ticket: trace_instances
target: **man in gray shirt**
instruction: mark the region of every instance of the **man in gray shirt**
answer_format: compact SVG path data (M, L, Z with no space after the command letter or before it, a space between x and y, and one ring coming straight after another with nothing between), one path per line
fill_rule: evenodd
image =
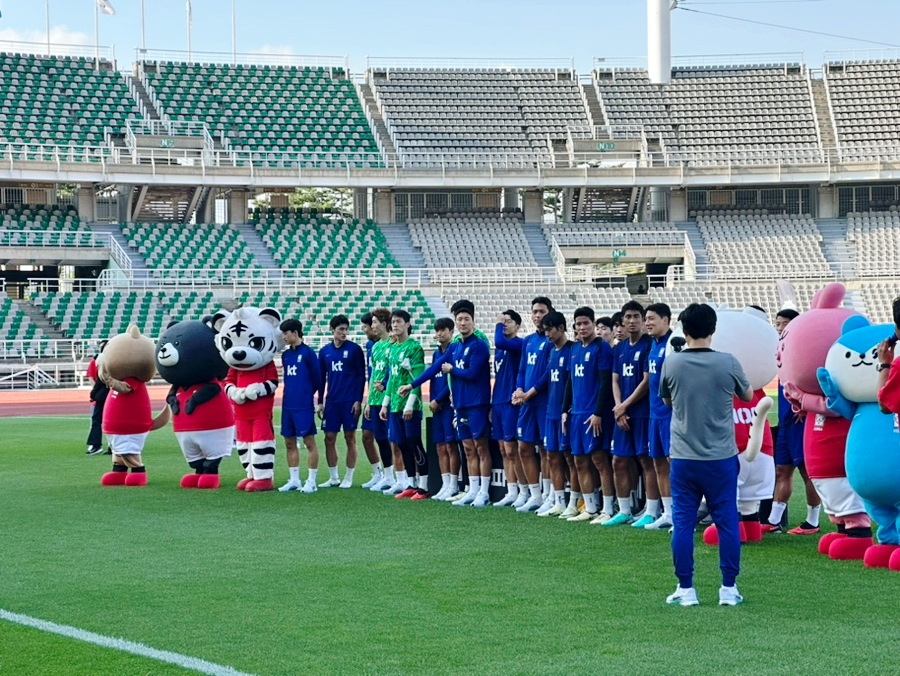
M739 519L736 499L739 468L733 421L733 396L737 396L743 401L751 401L753 392L739 363L732 354L713 351L710 347L716 324L716 311L708 305L692 304L681 313L679 320L686 339L686 349L670 356L663 363L659 394L666 404L673 408L670 451L673 506L673 556L678 585L675 592L667 598L667 603L687 606L699 604L693 584L693 566L694 532L697 510L704 496L719 533L720 568L722 572L722 586L719 591L719 605L736 605L743 600L735 585L740 565Z

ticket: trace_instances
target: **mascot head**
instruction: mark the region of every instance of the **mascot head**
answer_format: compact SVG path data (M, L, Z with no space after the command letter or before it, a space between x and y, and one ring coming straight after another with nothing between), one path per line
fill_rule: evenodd
M214 379L224 379L228 372L228 366L222 359L215 342L216 332L212 326L212 317L207 317L200 321L191 321L171 322L160 337L156 347L156 362L160 374L168 383L181 387L185 387L208 382Z
M110 339L97 360L98 372L101 378L108 384L110 380L123 381L128 378L133 378L142 382L149 382L156 373L155 346L153 342L149 337L143 336L137 326L132 324L125 332Z
M217 333L215 341L222 358L228 366L240 371L251 371L259 369L271 362L284 346L283 336L280 330L281 316L277 310L269 308L240 307L232 313L222 310L212 318L213 326Z
M852 316L860 316L853 310L841 307L845 294L845 287L838 283L832 283L819 290L814 296L809 310L800 314L785 327L778 341L776 356L779 378L783 384L790 383L805 393L823 395L817 377L817 370L825 365L826 356L830 348L840 336L844 322Z
M842 395L848 400L858 403L877 402L878 374L875 368L878 364L877 345L886 338L894 334L893 324L871 325L866 318L858 315L849 318L844 322L841 335L828 351L825 361L825 367Z

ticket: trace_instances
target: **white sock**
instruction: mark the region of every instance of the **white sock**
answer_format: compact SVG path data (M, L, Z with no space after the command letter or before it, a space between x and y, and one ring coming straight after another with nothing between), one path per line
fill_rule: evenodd
M345 473L344 480L348 482L352 482L353 477L355 470L355 468L346 468Z
M301 468L297 467L289 467L289 476L290 482L295 483L300 483L299 473Z
M821 505L815 506L811 506L807 505L807 516L806 520L811 526L818 527L819 525L820 513Z
M428 490L428 475L420 475L418 478L418 488L424 491Z
M388 466L384 468L384 477L393 484L395 480L394 466Z
M768 519L769 524L776 525L780 524L787 505L785 502L777 501L773 501Z
M489 491L491 480L490 476L481 477L481 485L480 494L485 495L489 495Z
M529 488L528 484L518 483L517 485L519 494L526 494L529 492Z
M578 508L577 507L578 500L584 496L579 492L572 491L571 490L567 507L574 509Z
M532 499L539 499L541 496L541 490L540 484L529 484L528 488Z
M541 484L541 495L545 495L549 494L552 490L552 483L550 479L542 479Z
M618 498L619 511L623 514L630 515L632 514L631 502L631 498Z
M396 482L405 488L409 487L409 479L408 474L406 470L401 470L396 472Z
M646 504L645 513L651 515L654 519L658 518L659 514L660 499L647 499Z
M308 472L308 481L313 482L311 483L316 483L317 479L317 469L309 469Z
M442 473L441 477L442 479L442 485L441 492L445 491L449 489L450 483L450 477L451 477L450 473Z
M554 490L554 504L562 506L565 502L565 490Z
M375 477L379 477L383 476L383 466L380 461L372 465L372 472Z
M672 515L672 507L673 501L672 497L662 497L661 500L663 507L663 513L668 516L671 521Z
M469 488L468 493L472 495L477 494L480 490L481 481L481 477L477 476L469 476Z
M518 484L514 483L509 483L507 487L507 495L513 501L517 499L519 495L519 488Z
M449 479L450 493L455 496L459 491L458 484L459 479L457 474L451 474Z
M338 469L337 465L333 467L329 466L330 479L333 480L338 480L339 478Z
M611 496L603 495L603 511L610 516L614 515L615 496Z
M587 513L592 514L596 514L598 510L598 502L596 494L593 492L588 493L584 493L583 496L585 503L585 509Z

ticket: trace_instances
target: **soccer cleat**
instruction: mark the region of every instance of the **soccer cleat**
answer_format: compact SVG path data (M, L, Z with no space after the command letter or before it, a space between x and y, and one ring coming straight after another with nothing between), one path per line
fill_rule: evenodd
M340 480L335 478L335 479L330 478L326 481L318 484L319 489L320 488L335 487L340 485Z
M202 475L194 473L192 474L188 474L183 476L180 482L180 486L183 488L197 488L198 486L199 480Z
M127 475L125 480L124 485L129 486L146 486L148 481L146 472L140 472L138 473L132 472Z
M383 476L374 484L369 488L370 491L375 492L382 492L393 485L393 481Z
M491 504L488 494L480 493L476 495L476 496L473 502L471 503L473 507L485 507Z
M387 496L393 496L397 495L405 490L410 486L404 485L397 481L388 488L383 491L383 494Z
M719 592L719 606L735 606L743 602L743 598L736 586L729 587L721 586Z
M371 489L374 485L380 481L383 475L374 474L370 479L362 484L360 488L367 489Z
M609 514L601 511L594 519L589 522L589 525L603 525L613 517Z
M415 495L411 496L411 501L418 501L427 500L429 497L427 492L422 492L416 491Z
M807 522L805 520L802 524L788 531L788 534L795 535L804 535L815 534L821 531L819 526L813 526Z
M454 501L453 504L455 506L468 506L473 504L478 494L477 493L467 492L459 499Z
M525 504L529 499L529 495L527 491L520 491L518 498L513 502L511 506L517 509Z
M533 497L528 499L522 506L517 508L516 511L520 513L526 513L536 511L542 504L542 500L539 495L538 497Z
M344 489L348 489L352 487L352 479L348 479L346 478L340 482L339 487L339 488Z
M500 500L492 504L495 507L503 507L508 506L513 504L517 498L515 499L508 493Z
M588 522L592 520L598 516L596 513L592 514L586 511L585 511L567 519L568 522Z
M318 489L315 482L307 480L301 489L303 493L308 494L315 493Z
M675 592L666 598L666 603L669 605L692 606L699 605L699 601L697 596L696 591L693 587L687 588L682 588L679 584L676 588Z
M395 499L402 499L411 498L417 494L418 494L418 490L412 487L408 487L399 493L395 495Z
M620 525L629 524L634 521L634 517L630 514L620 512L610 519L605 523L601 525L606 526L616 526Z
M560 513L558 518L565 520L578 515L579 513L576 507L568 506Z
M469 495L469 491L461 491L455 494L450 495L446 498L446 501L454 503L464 498Z
M247 492L261 492L274 490L274 484L272 479L267 479L265 480L254 480L247 484L244 490Z
M663 514L657 519L651 523L644 526L645 530L667 530L673 526L672 522L668 514Z
M299 481L295 481L291 480L279 488L278 490L283 493L297 490L301 490L303 487Z
M537 511L538 513L542 510L549 510L555 504L555 500L552 496L550 497L545 497Z
M448 488L444 487L434 495L433 494L430 499L440 501L444 500L448 492Z
M760 525L760 529L763 534L780 534L784 532L780 524L763 523Z
M636 528L645 528L655 522L655 518L651 514L645 513L640 518L634 521L631 525L631 527Z
M542 513L538 512L538 516L553 517L558 517L564 510L563 505L557 504L550 508L547 512Z
M104 450L102 446L98 446L88 447L86 451L86 455L91 456L101 454L103 454Z

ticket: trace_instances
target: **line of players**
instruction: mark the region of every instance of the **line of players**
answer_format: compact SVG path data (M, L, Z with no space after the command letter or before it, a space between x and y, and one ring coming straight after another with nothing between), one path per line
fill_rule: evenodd
M285 338L282 434L285 438L290 479L280 490L311 492L330 486L350 487L357 458L356 427L361 416L363 448L372 467L372 478L362 486L398 498L448 500L456 506L488 506L491 477L490 437L500 443L508 492L493 506L609 526L628 524L649 529L671 528L668 459L670 410L658 396L658 379L670 334L671 309L660 302L645 309L636 301L627 302L614 318L598 318L590 307L577 308L573 316L574 341L568 339L567 320L546 297L536 297L530 306L535 332L524 339L518 336L523 318L512 309L498 316L494 329L494 384L492 390L489 339L475 327L475 306L468 300L457 301L451 309L454 319L440 318L433 325L438 346L427 369L421 344L410 338L411 318L405 310L376 309L361 318L367 338L368 374L362 349L347 338L350 321L340 314L330 321L333 340L317 353L303 343L302 324L291 318L280 325ZM420 386L430 383L430 402L442 484L433 495L428 492L428 460L422 440L423 403ZM316 412L322 417L329 479L317 485ZM643 515L636 520L632 513L639 463L643 473L647 499ZM340 480L335 440L342 429L347 444L346 475ZM301 437L309 453L309 476L301 484L297 438ZM457 481L463 457L469 478L467 490L461 491Z

